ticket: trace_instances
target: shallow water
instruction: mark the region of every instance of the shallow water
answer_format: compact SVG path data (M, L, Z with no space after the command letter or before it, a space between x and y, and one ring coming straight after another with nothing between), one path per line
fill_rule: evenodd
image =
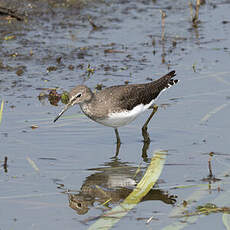
M230 174L229 136L230 120L229 41L230 34L229 19L230 1L207 1L200 9L199 16L200 22L197 28L193 27L190 18L190 11L187 1L126 1L92 2L80 7L72 0L69 7L51 4L48 9L45 1L34 2L20 1L19 12L28 12L27 23L14 20L10 22L0 15L1 31L0 43L1 60L0 84L1 100L5 101L0 133L1 152L0 159L0 197L1 229L35 229L50 228L87 229L107 208L102 205L107 199L94 191L97 186L112 194L113 199L109 204L109 208L118 205L132 190L135 181L131 180L140 164L142 177L153 152L158 149L168 150L167 160L159 181L150 194L120 221L113 228L120 229L128 228L139 229L145 228L162 229L169 224L183 220L188 224L185 229L200 229L211 228L215 223L215 229L223 229L222 212L199 217L194 224L189 224L190 220L179 218L169 218L170 213L185 200L190 201L188 196L205 188L204 196L200 198L196 195L190 200L197 201L189 211L195 211L196 206L214 202L218 207L230 206L229 199L222 198L229 190L229 178L225 176ZM119 129L122 142L118 158L113 159L116 149L114 130L91 121L82 114L79 107L72 108L54 125L52 121L64 105L52 106L47 99L39 101L38 96L41 92L48 93L44 88L59 87L58 91L69 90L77 84L85 84L93 89L99 84L106 86L122 84L126 81L133 83L149 82L147 78L156 79L170 70L175 69L180 82L160 96L157 102L159 109L149 125L148 130L151 140L147 153L148 160L142 158L143 145L141 131L141 127L151 112L144 114L128 126ZM82 202L80 209L76 211L69 207L67 190ZM210 152L214 152L212 159L212 173L222 181L202 180L209 175L208 161ZM161 9L166 12L164 45L161 40ZM0 1L0 5L14 8L16 1ZM101 29L93 30L88 20L88 15ZM8 168L3 168L4 156L8 156ZM95 69L94 74L88 76L87 67ZM47 72L47 67L58 67L55 71ZM165 51L165 63L162 63L163 47ZM20 77L16 73L18 69L24 70ZM118 189L110 185L115 182L119 184ZM149 224L145 223L153 215L153 219ZM16 37L7 41L6 36L12 36ZM111 48L118 52L106 52ZM62 56L60 64L55 60ZM32 125L38 125L37 129L31 129ZM73 65L75 70L70 70L69 65Z

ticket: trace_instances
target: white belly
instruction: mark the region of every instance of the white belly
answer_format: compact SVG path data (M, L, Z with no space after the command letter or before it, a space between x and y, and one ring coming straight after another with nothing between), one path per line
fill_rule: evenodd
M106 119L100 120L96 120L97 122L102 124L106 126L114 127L114 128L126 125L133 121L139 115L148 109L154 102L154 100L152 100L149 104L145 105L141 104L135 107L131 110L127 110L122 112L111 113Z

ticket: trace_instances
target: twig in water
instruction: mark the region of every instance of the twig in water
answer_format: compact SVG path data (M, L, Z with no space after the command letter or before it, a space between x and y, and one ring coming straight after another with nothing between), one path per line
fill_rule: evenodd
M101 28L101 27L96 25L92 20L90 16L88 16L88 20L91 25L93 29L93 30L97 30Z
M4 162L3 167L6 174L8 171L7 167L8 167L7 161L8 159L7 155L4 159Z
M191 1L189 3L190 13L192 22L194 27L198 27L197 26L199 15L199 9L201 4L201 0L196 0L195 14L193 16L193 7Z
M194 19L197 24L199 16L200 0L196 0L196 9Z
M212 157L214 153L212 152L210 152L209 155L208 164L209 172L209 176L207 177L212 178L213 178L212 168L211 163Z
M210 152L209 155L208 163L209 175L205 178L202 179L202 181L205 181L209 183L209 190L211 193L212 187L211 188L212 182L216 182L222 180L220 179L215 177L212 171L212 168L211 161L214 154L214 152Z
M160 10L161 14L161 29L162 27L161 32L161 41L164 41L165 39L165 21L166 13L164 11Z
M190 11L191 21L193 21L193 7L191 2L190 0L189 5Z
M146 224L148 224L152 221L154 217L152 215L146 222Z
M165 48L164 44L165 36L165 19L166 15L164 11L160 10L161 12L161 34L162 50L162 64L166 63L165 62Z

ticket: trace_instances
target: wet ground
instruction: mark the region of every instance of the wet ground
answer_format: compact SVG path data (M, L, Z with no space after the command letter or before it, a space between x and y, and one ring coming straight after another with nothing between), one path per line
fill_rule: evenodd
M224 229L229 218L227 210L198 216L194 214L198 205L204 206L209 202L221 208L230 206L229 196L230 155L229 151L230 109L230 71L229 67L230 53L230 33L229 20L230 2L226 0L207 1L199 9L199 21L195 25L191 22L190 9L187 1L130 1L77 1L0 1L1 8L17 9L16 13L24 19L20 21L8 15L0 15L0 83L1 101L5 101L0 132L0 189L0 229L59 229L87 229L102 214L108 209L117 205L131 192L133 187L144 172L154 151L161 149L168 151L166 163L158 183L134 209L114 226L115 229L136 228L162 229L175 222L186 223L185 229L214 229ZM151 111L142 115L130 125L119 129L122 142L118 158L113 158L116 150L115 135L113 130L91 121L81 113L79 107L73 108L54 125L53 120L64 105L60 102L55 106L51 105L47 97L51 89L57 88L58 93L69 90L77 84L85 84L94 89L100 87L119 84L148 82L161 76L174 69L180 82L160 96L157 102L159 108L148 127L151 143L146 150L142 139L141 128ZM182 205L192 204L188 211L198 218L194 221L182 217L171 218L173 210ZM162 41L162 21L160 9L166 13L165 24L165 37ZM208 161L211 162L213 177L209 173ZM141 171L139 175L133 179L138 167ZM143 158L143 148L148 157ZM6 156L8 160L3 164Z

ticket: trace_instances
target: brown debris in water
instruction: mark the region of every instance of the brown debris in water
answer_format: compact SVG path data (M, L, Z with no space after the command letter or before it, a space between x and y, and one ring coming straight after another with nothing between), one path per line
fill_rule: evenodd
M50 104L57 106L57 105L61 98L61 95L56 92L58 91L54 90L51 90L48 96L48 101L49 99Z
M48 67L47 68L47 72L56 71L57 69L57 67L55 66L50 66Z
M104 52L105 53L124 53L124 51L122 50L109 49L105 49Z
M74 65L71 65L71 63L68 67L69 70L73 71L75 69Z
M6 15L12 17L10 18L14 18L18 20L19 21L23 21L24 19L24 15L19 14L15 11L17 10L8 9L10 8L0 7L0 15Z
M21 68L19 68L16 72L16 73L18 76L22 76L24 74L24 70Z

